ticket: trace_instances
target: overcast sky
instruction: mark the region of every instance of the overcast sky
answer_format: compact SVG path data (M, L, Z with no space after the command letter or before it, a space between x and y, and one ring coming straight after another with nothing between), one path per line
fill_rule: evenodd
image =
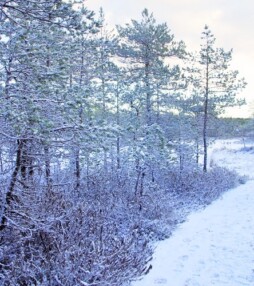
M216 46L228 50L233 48L233 53L232 68L236 69L240 72L240 76L245 78L248 83L247 87L240 95L246 98L249 103L254 102L254 95L252 92L254 85L252 81L252 77L254 66L254 15L253 17L254 4L254 0L146 0L86 0L85 5L91 10L98 12L100 7L102 7L106 16L106 21L111 25L119 24L122 25L133 19L137 20L141 18L141 13L145 7L153 14L158 23L166 22L169 28L177 40L183 40L186 44L188 49L194 51L198 51L200 46L200 39L204 26L207 24L216 38ZM232 111L232 116L246 116L251 114L250 108L246 107L239 110Z

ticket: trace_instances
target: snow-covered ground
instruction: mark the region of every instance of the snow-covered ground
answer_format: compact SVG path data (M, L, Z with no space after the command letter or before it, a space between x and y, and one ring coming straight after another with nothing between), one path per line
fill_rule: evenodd
M132 286L208 286L212 285L219 286L254 286L254 179L254 149L248 148L253 145L247 145L244 152L244 147L243 142L237 141L218 141L212 146L210 154L211 165L215 164L233 169L239 173L248 177L249 179L246 183L225 193L221 198L213 203L205 209L190 215L185 223L180 225L169 239L159 242L154 254L154 258L151 263L152 267L149 273L140 280L132 283Z
M210 148L208 157L211 165L216 164L220 166L227 167L228 169L235 170L238 174L246 176L250 178L250 179L254 179L254 160L253 162L254 156L254 142L250 141L246 141L240 140L234 139L236 140L218 140L213 143Z

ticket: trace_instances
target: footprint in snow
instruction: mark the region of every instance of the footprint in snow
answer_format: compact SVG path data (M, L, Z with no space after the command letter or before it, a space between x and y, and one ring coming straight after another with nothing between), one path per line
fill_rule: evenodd
M183 261L184 261L188 260L189 256L187 255L185 255L181 257Z
M167 279L163 278L158 278L153 281L155 282L153 283L162 285L167 283Z

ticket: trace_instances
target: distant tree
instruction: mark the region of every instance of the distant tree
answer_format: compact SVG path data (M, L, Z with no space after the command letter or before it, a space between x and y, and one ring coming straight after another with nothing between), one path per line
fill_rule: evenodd
M224 49L215 47L215 37L206 25L201 37L202 41L201 49L197 61L199 68L197 79L194 84L198 94L202 95L202 101L203 107L202 111L203 117L203 129L202 133L203 141L203 149L204 155L203 170L207 172L207 151L208 145L207 132L209 124L209 120L212 116L216 116L224 112L224 108L243 104L243 101L237 99L236 96L246 85L244 79L238 77L238 71L230 69L230 62L232 58L232 50L225 52Z

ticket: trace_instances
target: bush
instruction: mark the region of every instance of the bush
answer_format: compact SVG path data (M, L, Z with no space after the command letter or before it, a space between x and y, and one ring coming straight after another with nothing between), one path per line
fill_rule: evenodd
M19 203L15 205L8 212L8 225L1 232L0 273L0 284L5 286L20 285L63 285L67 286L80 285L103 285L118 286L146 271L146 266L151 257L152 251L147 238L142 234L143 222L133 216L131 209L122 193L123 189L110 190L105 181L98 178L93 188L88 192L81 189L79 196L75 195L75 190L55 187L49 190L35 188L36 194L31 191L24 196L19 196Z
M68 174L61 174L61 185L56 183L49 188L44 187L36 180L28 188L20 184L16 184L15 198L5 214L8 219L8 225L1 231L0 250L0 284L5 286L18 285L62 285L119 286L138 277L148 271L153 249L153 241L168 238L176 225L184 220L189 212L208 204L219 197L222 193L236 184L237 176L233 173L221 168L217 168L207 173L198 170L181 172L173 169L152 170L153 174L149 173L147 169L132 169L126 168L117 173L99 172L83 182L78 190L68 183L69 179Z

